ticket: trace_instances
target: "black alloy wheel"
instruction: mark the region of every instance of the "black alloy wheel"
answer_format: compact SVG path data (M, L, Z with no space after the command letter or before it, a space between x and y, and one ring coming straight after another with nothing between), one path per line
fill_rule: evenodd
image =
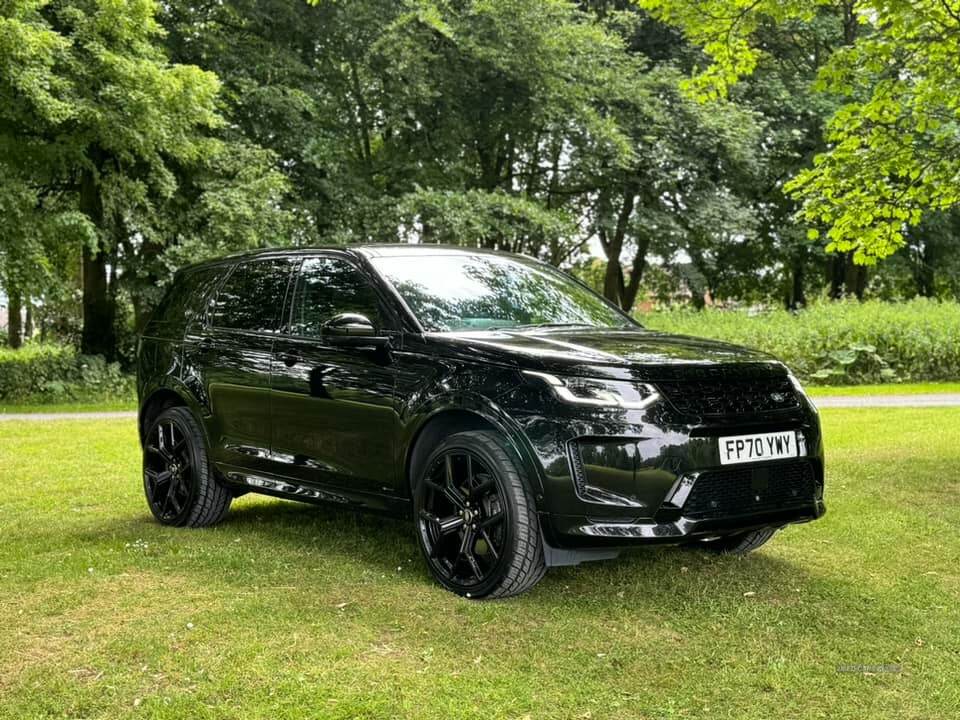
M143 481L145 494L152 513L157 520L165 525L200 527L218 522L226 514L232 499L232 493L216 480L208 463L202 431L189 411L182 407L173 407L166 410L156 419L145 437L143 453Z
M415 508L419 539L430 570L444 587L469 598L504 597L522 592L538 581L545 571L542 543L535 510L522 476L498 435L483 430L455 434L442 442L429 459L415 493Z

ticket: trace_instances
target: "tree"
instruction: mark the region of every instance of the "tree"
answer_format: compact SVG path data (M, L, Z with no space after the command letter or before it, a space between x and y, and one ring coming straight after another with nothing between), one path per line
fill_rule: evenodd
M0 160L0 232L0 282L10 299L8 333L8 344L15 349L21 345L23 329L29 334L30 327L22 328L20 322L20 312L25 306L29 325L32 320L32 306L34 299L46 302L62 299L70 294L72 261L79 256L81 246L95 240L94 229L87 219L55 193L38 191L14 174L16 170Z
M627 164L606 163L591 180L597 189L590 213L598 242L608 260L603 288L604 294L627 310L633 309L651 254L666 258L685 251L693 239L704 249L710 244L718 246L751 231L753 223L738 194L739 181L758 161L760 118L745 107L725 101L707 109L679 91L691 61L691 47L672 29L642 14L628 4L590 3L607 26L621 37L633 63L634 76L629 90L610 112L630 140L631 157Z
M223 224L226 207L234 213L232 231L238 235L260 215L273 216L283 182L259 150L231 143L222 137L223 121L216 104L220 85L216 76L195 66L170 63L163 48L163 31L157 21L159 6L154 0L62 0L58 2L15 1L5 5L0 25L0 142L4 172L19 183L21 208L32 208L35 217L17 219L22 244L27 244L38 258L49 257L52 249L39 242L50 222L70 222L81 231L72 233L82 258L83 352L116 357L117 295L125 288L139 301L144 287L163 281L170 270L151 265L169 245L182 244L190 233L185 226L202 224L207 235ZM19 196L9 182L1 190L12 203ZM215 175L230 180L231 188L213 188ZM9 274L32 282L8 260ZM256 160L245 167L238 166L239 158ZM201 220L194 209L197 205L208 212Z
M0 47L0 122L5 164L39 192L75 193L77 206L96 233L83 246L83 352L115 354L113 273L117 237L128 231L132 213L147 211L153 198L170 196L174 187L167 158L197 159L204 154L204 142L197 132L218 125L214 104L217 88L216 78L194 67L170 66L157 46L160 31L155 20L156 5L148 0L113 2L93 1L46 3L19 1L6 4L2 24L4 42Z
M803 202L803 217L827 228L827 249L851 253L859 264L871 264L904 246L907 228L918 224L926 212L949 209L960 203L960 186L955 182L960 170L960 136L957 132L960 108L960 3L955 0L893 0L881 2L773 0L697 0L639 0L639 4L664 20L683 28L691 40L703 46L712 61L689 86L702 97L725 95L734 83L754 71L764 50L756 45L756 32L765 23L782 23L794 20L812 21L821 7L831 7L842 14L846 45L834 51L820 70L818 89L843 100L826 127L826 149L786 187ZM818 228L810 228L811 240L819 236Z
M753 36L757 46L763 49L754 71L730 90L730 98L760 113L764 121L761 162L757 162L758 175L738 182L757 218L755 242L750 244L750 252L772 271L762 277L765 287L778 293L789 310L806 305L808 288L819 289L825 276L831 280L830 295L835 298L853 289L843 285L853 261L848 254L832 254L826 260L819 242L808 238L805 223L797 215L801 204L783 188L800 170L811 165L814 157L825 150L824 133L827 122L838 106L835 99L814 89L818 73L836 49L848 42L845 15L833 7L824 5L809 20L795 19L778 23L767 22L758 26Z
M632 82L633 66L618 37L569 2L516 0L501 3L364 0L349 3L319 2L314 7L279 1L232 0L210 5L172 3L164 17L174 58L214 68L224 82L228 116L245 139L275 150L295 192L291 202L303 241L381 241L412 237L522 250L561 263L575 255L585 238L578 226L600 160L615 164L627 158L630 146L608 109Z

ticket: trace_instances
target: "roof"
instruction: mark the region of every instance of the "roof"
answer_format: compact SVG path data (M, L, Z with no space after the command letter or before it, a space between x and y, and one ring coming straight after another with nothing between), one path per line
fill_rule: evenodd
M480 254L513 255L505 252L475 247L433 244L384 243L379 244L337 245L298 247L264 248L234 253L185 266L182 270L199 268L221 263L264 256L304 255L316 252L324 252L337 251L363 255L367 257L392 257L417 254L424 255L475 255Z
M479 254L512 255L512 253L477 247L435 244L430 243L422 244L409 244L386 243L382 244L371 244L352 246L343 246L354 250L368 257L386 257L416 254L429 255L475 255Z

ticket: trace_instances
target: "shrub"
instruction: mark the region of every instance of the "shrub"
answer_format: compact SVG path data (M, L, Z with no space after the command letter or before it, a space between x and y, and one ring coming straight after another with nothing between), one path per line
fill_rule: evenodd
M652 329L717 339L760 349L781 359L803 379L823 384L890 382L900 380L922 381L955 380L960 378L960 304L921 299L895 303L872 301L823 302L796 313L780 310L765 311L672 309L645 314L639 320Z
M29 344L18 350L0 348L0 401L62 402L76 400L127 399L134 395L134 381L132 377L123 373L117 363L106 363L103 357L79 355L72 346L40 344Z

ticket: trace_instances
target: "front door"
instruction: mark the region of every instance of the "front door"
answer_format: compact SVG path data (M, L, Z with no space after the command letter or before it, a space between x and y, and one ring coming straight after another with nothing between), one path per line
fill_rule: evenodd
M323 484L358 492L395 493L397 481L394 454L400 424L394 402L395 371L389 351L383 348L338 346L324 340L322 328L335 315L354 312L370 319L380 334L390 335L395 327L372 280L346 256L333 254L304 258L295 287L289 326L275 343L272 382L273 458L285 475L313 484Z

